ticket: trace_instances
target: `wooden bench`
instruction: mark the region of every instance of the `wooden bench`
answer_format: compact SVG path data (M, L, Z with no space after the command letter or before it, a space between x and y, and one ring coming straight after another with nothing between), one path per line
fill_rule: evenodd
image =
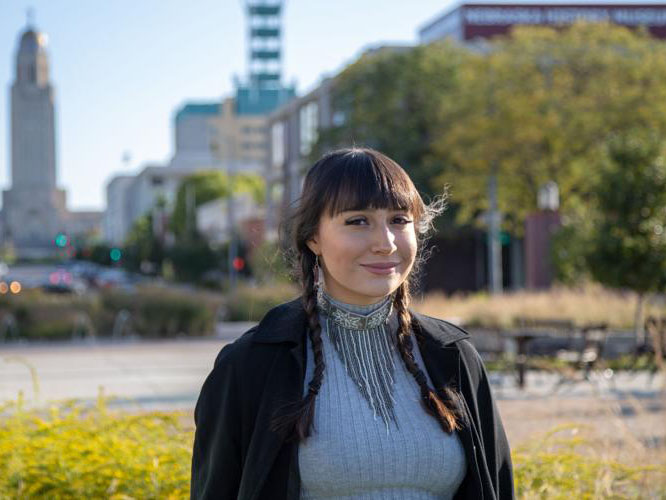
M566 340L567 348L556 350L556 357L560 360L566 362L566 368L555 368L560 377L555 389L557 390L566 383L571 383L583 380L590 381L592 373L601 355L607 332L607 324L602 323L577 326L571 319L542 319L519 317L514 319L514 330L503 333L505 337L513 339L516 344L516 359L515 364L519 387L524 389L526 371L529 365L538 369L545 369L529 360L528 346L537 338L558 338ZM577 348L572 345L577 338L582 339Z

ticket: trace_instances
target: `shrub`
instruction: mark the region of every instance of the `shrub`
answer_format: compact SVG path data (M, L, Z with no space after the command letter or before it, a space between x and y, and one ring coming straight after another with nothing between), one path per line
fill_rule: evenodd
M210 333L214 329L215 314L221 303L221 296L199 292L185 292L154 287L142 287L134 294L118 291L105 292L102 296L102 307L106 314L107 322L111 321L119 311L125 310L130 313L132 329L138 334L144 337L171 337L182 334L190 336L203 335Z
M93 334L96 330L95 323L99 309L96 300L89 296L84 297L76 296L46 294L38 290L31 290L16 296L5 297L0 308L0 316L7 314L13 315L20 338L39 340L58 340L71 338L75 330L81 330L81 323L85 324L85 329Z
M91 409L84 408L82 404L73 402L52 406L48 412L25 411L21 400L6 407L4 418L0 416L0 499L47 498L70 499L97 498L124 499L130 498L153 499L167 499L186 498L189 494L189 478L193 437L191 431L181 426L182 414L157 412L135 415L107 412L104 398L100 397L97 406Z
M46 410L25 410L21 397L16 401L0 405L0 499L35 498L57 498L62 500L88 498L130 499L177 499L188 498L193 431L185 422L191 422L191 415L183 412L151 412L139 414L107 410L107 399L100 394L96 405L89 409L77 401L62 402ZM575 426L560 426L542 437L516 448L513 453L516 492L519 499L565 498L578 499L613 498L663 498L666 493L666 476L663 467L651 460L644 460L638 465L631 465L632 458L622 449L622 462L607 457L598 444L586 439Z
M57 320L37 322L33 324L27 329L19 330L19 332L22 332L22 337L30 340L64 340L72 338L73 333L75 329L75 325L74 321L63 320Z
M290 271L280 249L276 243L270 242L264 242L251 253L250 265L254 278L260 283L289 282L290 278Z
M663 498L666 494L666 473L662 466L642 463L638 465L629 465L629 460L625 454L622 462L604 456L597 444L583 437L576 426L569 425L556 428L549 432L541 439L534 440L514 450L513 455L516 490L517 497L525 499L546 498L568 498L585 499L608 498Z
M259 321L265 314L269 310L277 305L294 299L299 293L298 289L292 285L284 283L267 286L254 287L250 286L239 286L235 292L230 296L227 305L227 310L226 319L233 321Z
M205 335L213 331L216 313L222 302L222 295L195 291L185 291L155 287L139 287L136 292L108 290L98 294L88 294L82 297L66 295L51 295L36 291L29 291L13 297L0 299L0 320L9 313L15 318L19 338L35 340L60 340L83 334L93 333L98 336L108 336L112 334L115 318L121 310L129 311L131 330L144 337L172 337L183 334L191 336ZM8 337L14 335L14 330L5 333Z

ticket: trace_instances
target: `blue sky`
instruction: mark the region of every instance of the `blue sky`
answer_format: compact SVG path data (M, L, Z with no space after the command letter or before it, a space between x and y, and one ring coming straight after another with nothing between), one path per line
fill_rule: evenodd
M34 0L30 1L2 0L0 4L0 81L3 95L0 99L0 188L8 188L10 180L9 133L9 89L14 77L14 58L19 35L26 25L27 7L34 8L36 26L48 34L52 82L56 89L58 183L68 191L68 206L74 209L103 209L105 203L104 186L112 176L125 170L122 160L124 151L131 152L130 171L136 171L145 163L163 163L172 156L172 114L183 102L218 99L231 93L233 75L244 76L246 71L245 21L242 0ZM285 29L283 75L287 82L296 82L299 94L315 86L323 74L332 74L354 59L364 47L382 42L416 43L418 28L446 9L452 0L287 0L283 21Z

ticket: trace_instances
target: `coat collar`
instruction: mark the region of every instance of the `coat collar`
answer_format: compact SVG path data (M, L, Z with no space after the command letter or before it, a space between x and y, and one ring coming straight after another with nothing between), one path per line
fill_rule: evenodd
M286 343L299 344L303 342L305 332L307 328L307 317L300 298L280 305L270 310L261 321L253 335L252 341L256 343ZM445 321L427 316L410 310L411 315L421 329L430 334L443 347L469 337L468 333L454 325Z

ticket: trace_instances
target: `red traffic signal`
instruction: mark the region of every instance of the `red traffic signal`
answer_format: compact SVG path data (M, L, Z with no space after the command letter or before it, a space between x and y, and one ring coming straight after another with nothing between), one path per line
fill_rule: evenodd
M235 271L240 271L245 267L245 263L244 259L240 257L237 257L233 259L232 265Z

